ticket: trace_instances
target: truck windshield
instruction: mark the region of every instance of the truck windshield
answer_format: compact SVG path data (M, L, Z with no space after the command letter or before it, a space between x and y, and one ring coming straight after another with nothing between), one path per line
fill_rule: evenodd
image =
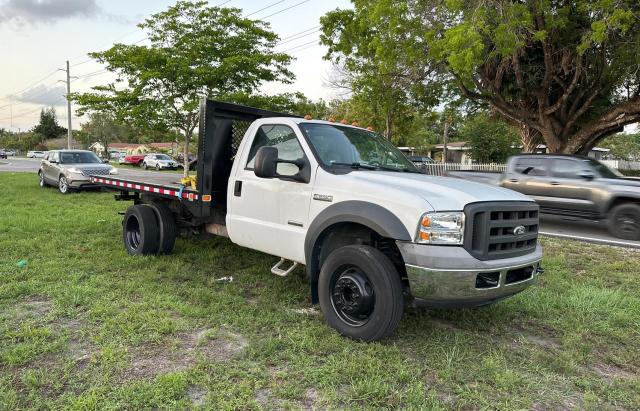
M94 153L90 152L60 152L60 164L82 164L97 163L101 163L101 161Z
M376 133L356 128L330 124L310 123L300 123L301 129L305 132L323 164L332 167L343 167L347 166L355 169L414 172L419 173L416 167L391 143Z

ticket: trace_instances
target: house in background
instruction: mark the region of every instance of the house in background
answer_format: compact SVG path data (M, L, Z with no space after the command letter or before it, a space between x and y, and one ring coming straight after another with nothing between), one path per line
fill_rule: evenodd
M447 148L446 163L472 164L472 160L469 156L470 147L467 146L467 142L461 141L459 142L451 142L447 144ZM428 155L430 157L437 162L442 162L444 148L444 144L438 144L429 150Z

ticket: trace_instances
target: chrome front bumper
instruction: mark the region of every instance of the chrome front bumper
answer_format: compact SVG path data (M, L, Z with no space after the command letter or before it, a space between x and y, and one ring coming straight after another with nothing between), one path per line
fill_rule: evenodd
M539 274L542 250L539 245L533 253L523 256L499 260L481 261L476 259L460 247L451 247L420 245L405 243L397 243L405 260L408 279L412 296L418 301L434 307L459 307L484 305L517 294L535 282Z

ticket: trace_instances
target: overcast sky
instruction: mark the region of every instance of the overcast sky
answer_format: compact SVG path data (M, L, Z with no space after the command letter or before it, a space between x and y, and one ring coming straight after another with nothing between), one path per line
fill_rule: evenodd
M81 77L72 82L72 91L83 91L109 80L110 73L99 72L103 67L92 61L88 62L87 52L105 49L115 42L134 43L144 38L144 33L135 25L151 14L165 9L176 1L157 0L0 0L0 106L0 128L29 129L36 123L42 105L55 105L61 123L66 126L65 85L59 81L65 78L64 72L56 70L65 66L65 60L70 60L72 76ZM248 14L272 5L250 17L268 21L281 38L309 30L279 46L277 50L290 52L296 59L291 68L298 78L294 84L285 86L266 85L264 92L301 91L311 98L331 98L335 92L324 84L331 71L331 64L321 59L326 49L318 44L318 33L315 28L323 14L338 7L350 8L349 0L209 0L210 4L238 7ZM74 128L78 128L79 120L74 117Z

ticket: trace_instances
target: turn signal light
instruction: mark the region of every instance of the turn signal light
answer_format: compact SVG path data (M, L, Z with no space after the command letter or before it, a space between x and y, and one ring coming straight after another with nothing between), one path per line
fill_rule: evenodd
M421 225L424 227L429 227L431 222L429 216L425 215L424 215L421 221Z
M421 241L428 242L430 238L430 233L426 232L420 231L419 236Z

